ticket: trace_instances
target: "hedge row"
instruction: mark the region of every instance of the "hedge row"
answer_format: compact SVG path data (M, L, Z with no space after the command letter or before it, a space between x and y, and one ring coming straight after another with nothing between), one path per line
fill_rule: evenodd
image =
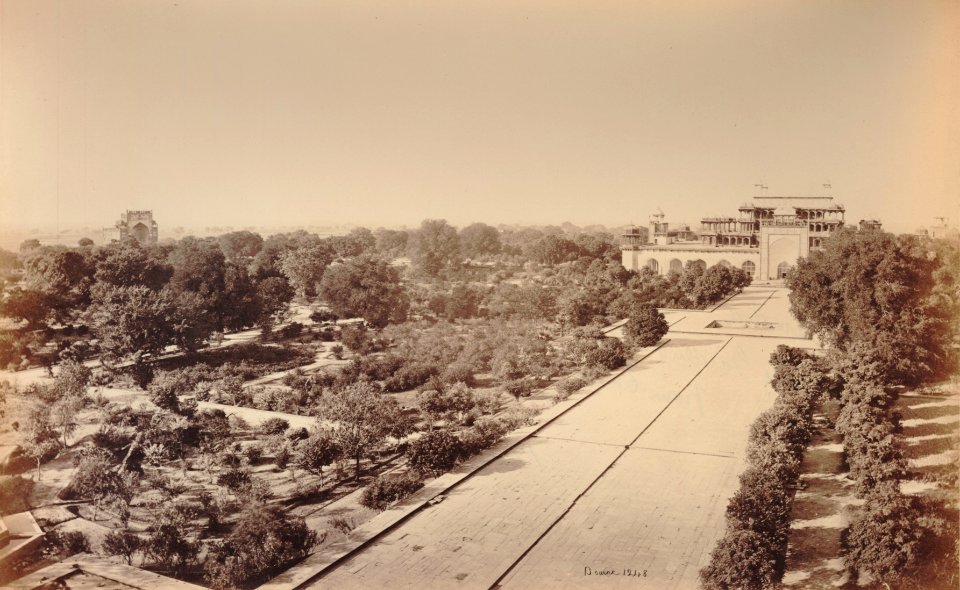
M774 407L760 415L752 425L747 448L748 467L740 477L740 487L728 504L726 532L713 550L710 563L700 571L700 579L706 590L763 589L778 585L785 571L792 493L798 479L802 457L811 435L813 426L813 414L828 386L826 371L819 362L807 353L782 346L770 357L777 370L772 384L778 393Z
M841 408L835 428L843 438L844 453L851 477L855 482L855 493L865 501L857 517L843 534L842 545L847 565L853 573L868 572L876 581L888 586L900 578L917 561L925 530L920 524L924 520L916 498L900 493L899 482L907 474L907 463L897 443L897 416L888 409L895 399L893 394L874 381L854 378L845 384L841 399Z

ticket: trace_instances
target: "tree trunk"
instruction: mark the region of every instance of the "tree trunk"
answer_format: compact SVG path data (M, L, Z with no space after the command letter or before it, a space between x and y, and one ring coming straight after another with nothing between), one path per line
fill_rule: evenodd
M133 452L140 444L143 438L143 432L138 432L134 439L131 443L125 456L121 463L117 468L117 472L119 473L126 469L127 463Z
M360 464L361 458L360 454L357 454L355 460L355 481L359 482L360 474Z

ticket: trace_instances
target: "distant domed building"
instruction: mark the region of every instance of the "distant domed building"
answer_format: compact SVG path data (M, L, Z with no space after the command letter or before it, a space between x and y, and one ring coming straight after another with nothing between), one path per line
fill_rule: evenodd
M694 261L707 266L721 264L742 269L755 280L784 279L799 258L804 257L812 250L820 249L825 239L844 226L845 207L833 202L832 196L755 196L751 202L740 206L738 217L707 217L702 219L699 235L693 233L687 227L671 228L665 220L664 214L659 208L651 215L647 240L640 244L636 234L624 235L622 245L622 262L625 268L635 270L646 267L659 274L681 271L687 262Z
M156 244L158 240L158 226L153 218L152 211L148 210L127 210L121 217L120 221L117 222L116 227L118 231L118 238L122 240L128 237L134 238L141 244Z

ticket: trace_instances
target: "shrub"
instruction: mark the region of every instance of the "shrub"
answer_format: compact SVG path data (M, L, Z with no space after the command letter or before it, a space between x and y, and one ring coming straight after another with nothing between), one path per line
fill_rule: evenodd
M139 536L132 533L112 531L105 536L102 543L102 549L108 555L122 556L126 561L128 565L132 565L132 557L136 552L140 551L142 541Z
M270 418L261 423L258 429L260 433L267 435L276 435L283 434L289 427L289 422L285 419L274 417L275 418Z
M69 531L65 532L57 529L47 531L45 538L50 548L55 552L63 556L68 556L80 553L86 553L91 551L89 541L85 534L79 531Z
M33 480L27 479L20 476L15 476L11 477L0 477L0 514L7 515L25 511L30 509L29 501L29 497L34 485Z
M622 341L616 338L604 338L597 341L597 346L586 354L586 366L592 366L601 367L608 370L612 370L625 365L626 361L626 350Z
M276 453L274 461L277 468L281 470L286 469L291 459L291 453L290 449L288 445L283 445Z
M364 489L360 502L363 506L373 509L382 510L390 504L401 500L423 487L423 482L415 471L411 470L401 474L391 474L379 476Z
M283 327L280 331L281 337L286 338L293 338L299 336L303 331L304 325L298 322L293 322Z
M901 494L894 485L882 486L868 496L858 517L843 534L842 541L848 566L855 571L867 571L886 587L895 582L918 560L923 531L918 524L921 515L915 499Z
M659 342L670 328L663 314L652 305L642 304L631 310L630 316L624 327L624 334L627 341L631 346L642 347L652 346Z
M711 554L711 563L700 571L700 580L705 590L764 590L775 587L780 576L775 566L776 561L771 554L771 549L762 535L750 530L740 530L727 535L720 539Z
M254 465L258 463L262 457L263 453L263 448L258 445L250 445L244 450L244 454L250 464Z
M556 393L555 397L556 401L561 401L567 399L574 393L586 386L587 382L582 377L572 376L558 382L555 387Z
M410 445L409 454L409 462L411 467L423 473L431 472L438 475L453 468L458 460L463 454L463 448L460 439L444 430L435 430L425 434Z
M395 374L384 382L384 389L389 392L399 392L413 389L427 382L433 376L438 375L440 371L436 365L425 363L407 364Z

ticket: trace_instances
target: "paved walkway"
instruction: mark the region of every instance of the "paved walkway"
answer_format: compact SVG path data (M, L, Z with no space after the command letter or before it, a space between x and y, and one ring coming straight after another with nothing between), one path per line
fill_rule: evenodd
M672 335L670 342L578 406L448 492L445 499L384 534L307 586L327 588L568 588L597 587L696 588L697 573L723 529L725 504L736 487L749 424L772 403L770 353L779 343L813 344L795 340L798 330L789 316L785 290L758 287L748 290L711 313L692 312L677 321L696 316L685 333ZM780 324L758 337L753 333L721 334L705 326L715 319L744 320L753 315ZM617 575L597 575L602 570L613 570Z

